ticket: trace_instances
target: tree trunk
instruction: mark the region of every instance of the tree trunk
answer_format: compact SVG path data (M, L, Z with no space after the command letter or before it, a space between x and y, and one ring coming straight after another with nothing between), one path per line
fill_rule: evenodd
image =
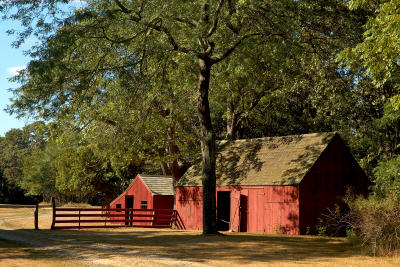
M175 131L174 127L171 127L169 133L169 139L170 137L169 145L169 149L170 153L173 157L173 160L171 164L170 165L170 172L174 179L174 181L179 181L179 180L181 177L180 172L180 168L177 157L179 152L179 149L175 141Z
M198 90L199 94L198 99L198 114L200 126L200 137L202 153L202 175L203 197L203 234L212 234L217 233L216 224L216 181L215 166L216 162L215 153L215 138L212 126L208 97L211 67L212 65L210 61L199 57L199 64L200 68Z
M226 128L227 126L226 131L227 129L226 138L229 140L235 140L237 137L237 133L239 118L239 113L235 112L233 104L232 103L228 105L228 111L227 109L228 114Z

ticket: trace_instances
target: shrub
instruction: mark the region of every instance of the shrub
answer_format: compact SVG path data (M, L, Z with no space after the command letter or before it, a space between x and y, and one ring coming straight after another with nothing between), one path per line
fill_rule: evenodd
M367 199L361 198L355 199L350 205L350 212L348 218L348 224L358 235L363 246L367 247L374 255L388 255L400 249L400 204L396 201L390 198L383 199L379 199L374 196L372 196Z
M323 219L322 218L318 218L319 222L316 227L318 237L319 236L327 236L327 227L324 223Z

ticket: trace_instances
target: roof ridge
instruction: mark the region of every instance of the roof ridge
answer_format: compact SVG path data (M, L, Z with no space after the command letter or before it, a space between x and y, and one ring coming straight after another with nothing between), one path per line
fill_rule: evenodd
M226 139L218 140L216 141L219 142L234 142L241 141L239 142L254 140L259 140L274 139L278 139L294 137L303 137L319 135L332 135L332 137L337 134L339 134L335 131L331 132L327 132L315 133L299 134L280 136L268 136L253 138L247 138L231 140Z
M155 177L162 178L173 178L172 176L160 175L153 175L141 174L137 174L141 177L147 177L151 178Z

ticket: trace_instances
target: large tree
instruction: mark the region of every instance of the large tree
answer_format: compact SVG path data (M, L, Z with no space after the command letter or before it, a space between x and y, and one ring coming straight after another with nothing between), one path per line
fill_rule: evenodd
M348 35L348 23L354 15L345 8L342 1L261 1L255 0L183 1L127 1L123 0L105 1L87 1L86 5L63 20L57 14L65 10L56 4L70 2L65 0L31 1L6 1L0 7L13 18L21 20L27 30L20 34L16 46L33 31L43 43L30 52L33 59L27 69L15 79L23 84L14 91L16 95L11 110L23 115L27 113L34 114L41 118L58 120L61 124L67 122L75 126L78 131L84 131L90 125L105 132L128 128L122 126L115 128L116 118L125 112L134 114L132 118L144 119L156 128L160 126L157 118L166 119L165 134L170 153L176 154L179 149L180 134L188 124L195 124L199 130L198 135L201 144L203 183L203 233L216 233L215 176L215 133L212 122L209 99L210 83L220 71L217 67L228 59L264 45L273 55L274 49L282 46L290 49L307 43L313 50L326 45L326 40ZM249 91L250 99L238 103L236 95L242 92L235 90L228 98L228 137L235 137L235 116L240 117L257 105L266 92L275 89L274 83L259 90L253 90L245 85L244 91ZM117 109L122 104L111 101L114 90L128 92L134 104L121 106L132 107L129 111ZM135 133L140 134L137 143L158 147L163 139L153 140L147 132L136 128ZM197 119L193 119L190 114L194 94L197 95ZM142 108L153 116L147 117L138 111L138 100L147 105ZM268 71L271 64L261 61L255 68ZM232 70L241 61L231 60L225 69ZM245 71L234 78L238 81L250 77ZM281 53L282 60L291 60L290 54ZM243 110L233 105L243 103ZM322 22L329 17L329 26ZM253 86L257 86L257 79L253 79ZM159 157L165 157L161 148ZM55 19L49 22L49 14ZM241 88L241 84L237 83L233 86ZM273 79L267 75L263 79ZM221 86L222 92L227 87ZM112 112L103 113L107 109Z

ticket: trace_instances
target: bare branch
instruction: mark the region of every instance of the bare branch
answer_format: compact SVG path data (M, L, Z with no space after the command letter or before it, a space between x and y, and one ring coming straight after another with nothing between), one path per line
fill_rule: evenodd
M226 0L220 0L220 2L215 13L215 15L212 27L209 29L208 34L207 36L210 37L213 35L217 28L220 14L221 12L221 10L225 1Z

